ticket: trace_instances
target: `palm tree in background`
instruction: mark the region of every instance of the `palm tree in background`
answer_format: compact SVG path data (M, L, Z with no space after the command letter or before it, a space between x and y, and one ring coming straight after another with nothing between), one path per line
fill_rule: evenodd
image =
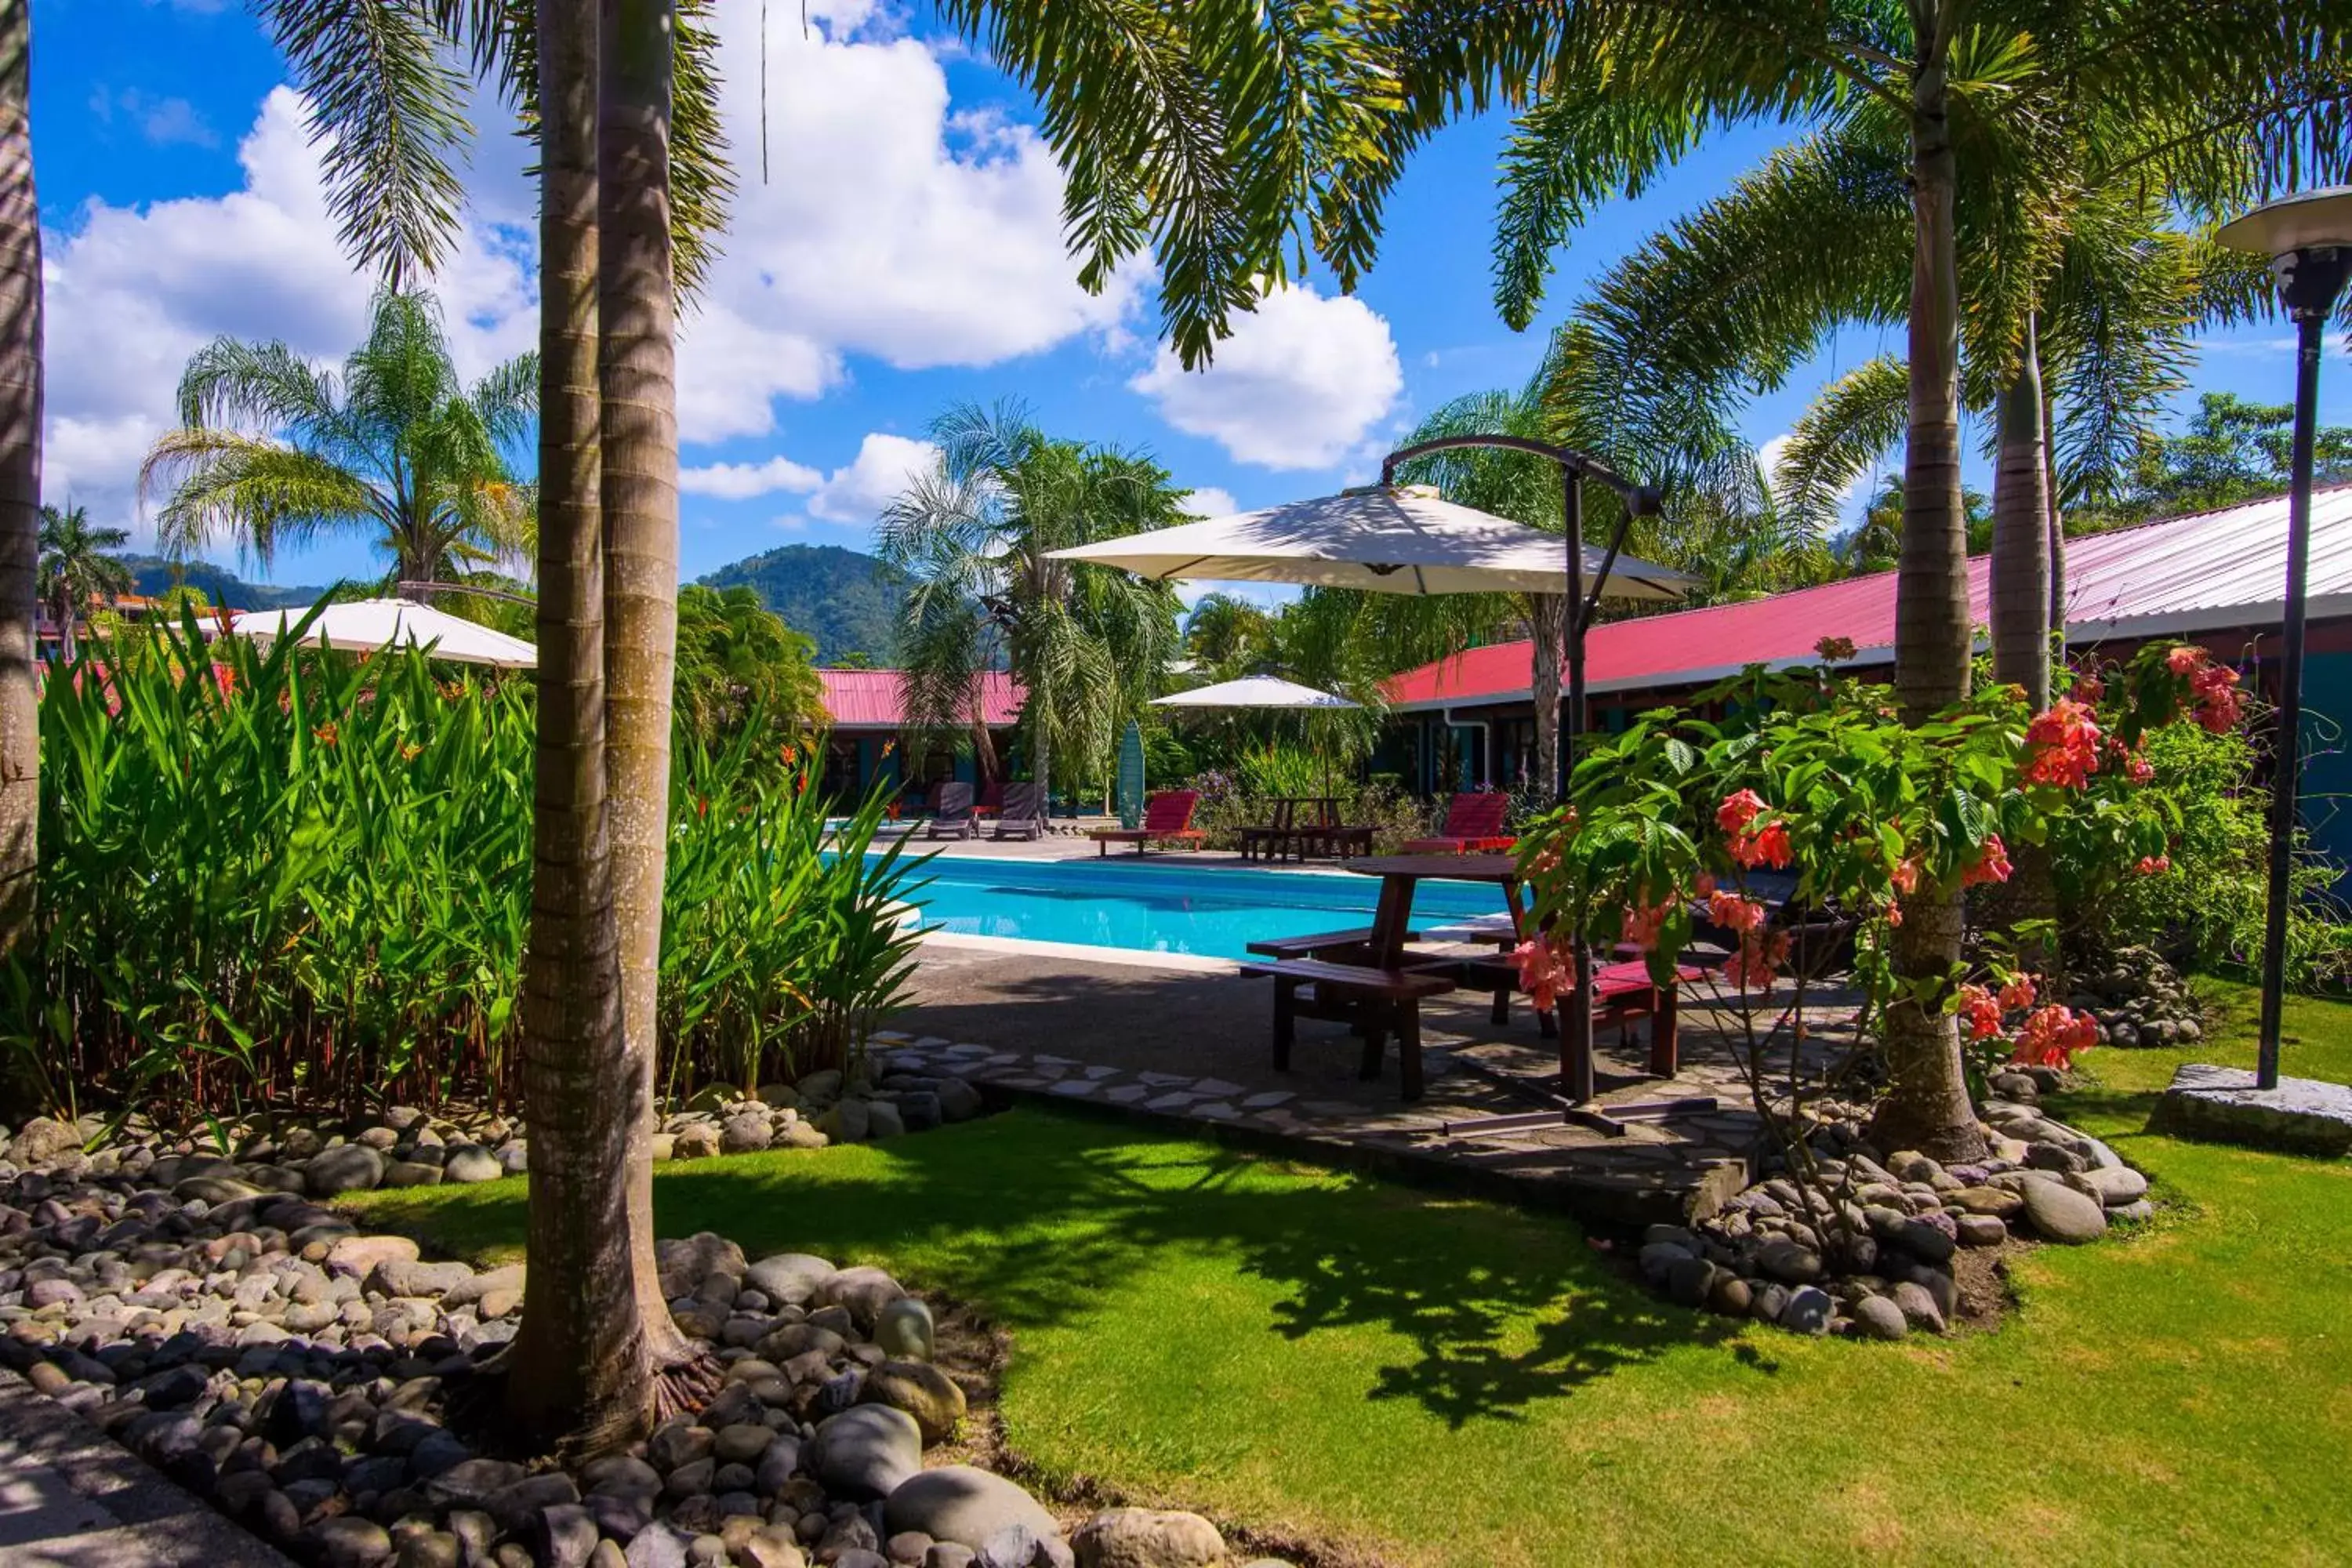
M140 494L167 493L155 523L164 548L182 553L226 542L267 566L281 546L305 544L331 532L360 531L391 559L397 580L444 581L528 548L536 516L532 486L516 476L506 454L529 437L538 405L537 356L520 355L467 387L455 370L436 304L429 296L383 290L375 295L368 336L336 372L316 369L282 342L255 343L224 336L192 355L177 391L182 426L159 437L141 469Z
M968 728L985 671L1004 667L1024 691L1022 722L1032 775L1042 783L1070 782L1110 760L1122 723L1139 714L1179 642L1173 590L1112 569L1048 558L1053 551L1181 522L1181 492L1157 464L1140 457L1047 437L1018 405L956 407L934 422L929 432L942 452L937 467L886 508L878 522L877 554L912 579L901 610L898 647L908 715L918 731L946 736Z
M62 660L69 664L76 656L75 622L91 603L131 592L135 580L129 564L110 553L129 542L129 531L117 527L92 527L84 507L59 508L47 504L40 508L39 599L60 629Z

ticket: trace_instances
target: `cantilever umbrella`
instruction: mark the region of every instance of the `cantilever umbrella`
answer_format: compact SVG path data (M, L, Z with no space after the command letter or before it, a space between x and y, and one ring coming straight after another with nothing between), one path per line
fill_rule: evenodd
M1360 710L1362 705L1342 697L1271 676L1253 676L1198 688L1151 700L1154 706L1206 710L1233 709L1256 709L1308 711ZM1328 757L1324 754L1325 788L1328 791Z
M425 647L431 658L511 668L535 668L536 651L533 644L427 605L403 599L372 599L333 603L321 609L300 634L300 644L364 654L392 644ZM291 633L311 611L305 607L237 613L229 626L233 633L266 640Z
M1288 583L1412 595L1488 592L1564 594L1569 589L1562 538L1444 499L1429 486L1370 486L1284 505L1053 552L1052 556L1118 567L1148 578ZM1666 601L1682 599L1695 581L1677 571L1584 546L1583 585L1610 597Z

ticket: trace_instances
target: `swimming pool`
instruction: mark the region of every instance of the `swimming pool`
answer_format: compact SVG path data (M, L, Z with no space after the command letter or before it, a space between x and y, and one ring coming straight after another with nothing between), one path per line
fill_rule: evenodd
M929 883L913 895L923 928L956 933L1230 959L1246 959L1248 942L1370 924L1381 887L1379 879L1345 873L1290 873L1221 868L1213 870L1139 864L1131 856L1111 860L1013 861L941 856L912 873L909 880ZM1413 919L1420 927L1504 912L1500 889L1486 885L1422 882L1416 893Z

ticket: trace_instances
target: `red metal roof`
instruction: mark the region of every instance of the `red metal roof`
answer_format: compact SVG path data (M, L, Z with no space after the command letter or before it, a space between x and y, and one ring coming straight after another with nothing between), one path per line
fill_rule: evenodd
M887 669L821 668L816 671L823 687L823 703L837 728L897 730L904 725L905 718L900 671ZM992 670L982 677L981 712L991 727L1009 726L1016 721L1022 692L1007 673Z
M2067 541L2066 564L2069 639L2080 644L2276 622L2283 603L2287 505L2284 497ZM1731 675L1747 665L1811 662L1822 637L1840 635L1854 642L1861 665L1890 661L1895 626L1895 574L1887 572L1759 599L1611 623L1593 628L1587 646L1587 689L1597 694L1699 684ZM1394 676L1386 685L1391 702L1406 709L1528 699L1531 646L1525 640L1489 646ZM2308 605L2313 618L2352 615L2352 484L2320 490L2313 502ZM1969 563L1971 619L1985 621L1989 560L1979 556Z

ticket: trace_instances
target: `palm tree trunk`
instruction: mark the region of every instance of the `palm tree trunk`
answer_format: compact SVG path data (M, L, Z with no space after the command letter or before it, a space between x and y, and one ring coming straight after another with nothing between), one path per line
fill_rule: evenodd
M607 758L625 1037L630 1067L628 1189L630 1250L638 1299L657 1369L681 1365L695 1355L660 1299L655 1266L651 1182L662 906L667 861L677 583L677 467L669 147L675 0L601 0L602 86L598 134L600 362L603 398L602 502L605 554Z
M1958 308L1955 216L1956 171L1947 111L1950 0L1910 0L1920 64L1913 84L1914 275L1909 320L1909 407L1904 529L1898 565L1895 642L1895 689L1906 720L1916 723L1968 693L1970 646L1958 425ZM1939 1159L1977 1155L1984 1148L1967 1095L1955 1018L1907 998L1889 1007L1882 1032L1893 1087L1877 1113L1876 1134L1889 1148L1916 1149ZM1959 959L1963 922L1958 888L1906 900L1905 921L1894 934L1894 968L1903 980L1947 976Z
M0 0L0 955L13 952L30 937L34 925L37 854L38 756L36 617L44 384L40 232L29 124L30 0Z
M2059 648L2063 654L2067 619L2065 572L2065 541L2063 530L2063 514L2057 472L2052 400L2045 391L2042 410L2045 492L2048 507L2048 529L2050 564L2050 595L2049 626L2057 636Z
M620 962L608 824L597 342L596 19L593 0L538 0L542 184L537 733L532 909L524 993L524 1073L530 1142L529 1247L532 1280L509 1366L507 1414L521 1431L541 1441L571 1440L588 1452L637 1436L652 1418L652 1364L633 1266L628 1194L630 1066L622 1028Z
M1989 602L1993 675L1998 681L2021 686L2035 712L2048 707L2051 689L2049 637L2050 575L2049 502L2045 490L2043 399L2035 332L2029 320L2019 366L2000 397Z
M1561 785L1559 733L1563 650L1567 616L1575 613L1563 595L1534 595L1528 597L1533 656L1531 691L1534 706L1535 743L1538 763L1537 779L1547 803L1558 800Z
M1033 689L1027 695L1026 700L1037 708L1032 721L1032 765L1034 779L1044 788L1045 805L1041 815L1049 820L1052 784L1050 772L1051 748L1048 709L1045 694Z

